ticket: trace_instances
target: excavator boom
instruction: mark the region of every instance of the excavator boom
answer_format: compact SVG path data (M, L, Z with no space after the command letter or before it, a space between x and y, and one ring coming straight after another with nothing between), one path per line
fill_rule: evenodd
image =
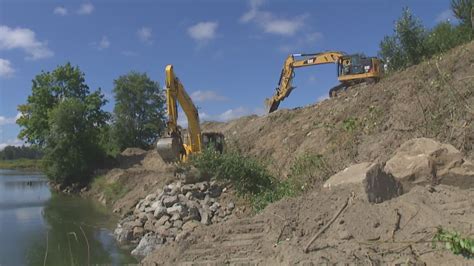
M157 150L159 154L165 162L170 162L182 159L192 152L201 152L201 132L198 111L190 97L185 90L182 84L175 74L172 65L168 65L165 70L166 78L166 94L168 121L167 130L164 136L157 141ZM189 145L183 144L182 136L177 123L178 119L178 115L177 104L180 104L187 118L188 124Z
M345 53L337 51L331 51L327 52L310 54L292 54L287 57L284 64L276 91L272 98L266 99L265 103L268 113L270 113L278 109L279 105L285 98L289 96L292 91L295 87L292 86L292 81L294 77L294 69L296 68L333 63L337 64L337 73L340 84L336 86L329 91L330 97L337 96L338 92L346 89L350 86L358 83L365 82L369 83L378 81L383 75L383 62L379 59L375 57L366 57L362 54L345 55Z
M287 57L284 63L276 91L273 97L265 101L267 111L270 113L278 109L280 102L290 95L291 91L295 88L292 85L292 80L294 76L294 69L296 68L337 62L344 54L344 53L336 51L331 51L327 52L310 54L292 54ZM298 60L295 58L299 58L301 57L303 58Z

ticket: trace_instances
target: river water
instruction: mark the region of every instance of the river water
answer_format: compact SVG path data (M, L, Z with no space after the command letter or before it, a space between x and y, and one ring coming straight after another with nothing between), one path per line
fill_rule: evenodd
M51 192L44 177L39 174L0 169L0 266L13 265L72 265L105 264L119 265L138 262L130 254L128 250L120 249L114 241L111 228L115 225L116 219L107 209L93 201L77 197L63 195Z

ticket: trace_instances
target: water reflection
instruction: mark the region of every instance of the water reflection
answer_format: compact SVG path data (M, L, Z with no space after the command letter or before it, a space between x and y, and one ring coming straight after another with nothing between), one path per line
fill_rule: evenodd
M136 263L135 259L129 255L129 252L118 248L109 230L115 221L106 209L91 201L76 197L70 197L50 192L44 179L37 175L14 175L10 172L5 176L0 169L0 265L43 265L44 261L48 265L72 265L105 264L121 265L125 263Z

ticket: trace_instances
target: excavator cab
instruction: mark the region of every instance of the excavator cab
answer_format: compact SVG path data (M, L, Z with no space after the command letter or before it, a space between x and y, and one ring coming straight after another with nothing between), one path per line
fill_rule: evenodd
M368 57L363 54L354 54L352 55L347 55L343 56L338 60L337 65L337 76L339 77L339 81L344 82L355 81L359 82L365 79L374 79L379 80L383 73L382 61L375 57Z
M225 139L223 134L222 133L214 132L206 132L202 133L202 144L204 148L210 148L215 149L218 153L223 153L224 149L224 141Z

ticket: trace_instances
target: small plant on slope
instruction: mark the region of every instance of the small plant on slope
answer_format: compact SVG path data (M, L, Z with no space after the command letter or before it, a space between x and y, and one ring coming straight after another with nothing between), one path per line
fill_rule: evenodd
M474 240L467 237L462 237L459 232L454 231L450 231L446 230L441 227L439 227L437 232L433 239L433 247L436 247L437 242L445 243L445 247L452 252L457 255L462 255L469 258L473 258L474 254Z

